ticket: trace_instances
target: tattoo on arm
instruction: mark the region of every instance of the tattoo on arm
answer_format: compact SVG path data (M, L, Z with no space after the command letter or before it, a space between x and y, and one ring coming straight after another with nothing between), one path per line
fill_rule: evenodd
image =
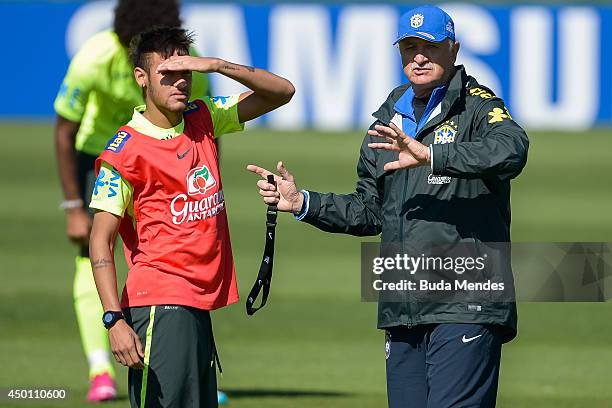
M255 68L250 66L246 66L238 64L225 64L223 67L223 69L229 70L238 71L242 68L244 68L248 70L250 72L255 72Z
M114 264L113 260L105 259L106 258L101 258L99 259L94 261L92 264L93 269L97 269L104 268L114 265Z

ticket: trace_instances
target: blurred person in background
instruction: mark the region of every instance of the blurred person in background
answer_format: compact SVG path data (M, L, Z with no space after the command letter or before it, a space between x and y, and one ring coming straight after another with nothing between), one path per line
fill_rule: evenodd
M97 402L112 399L116 396L115 374L110 358L108 332L99 322L103 312L96 290L89 258L88 242L93 214L88 208L95 180L94 162L118 127L127 122L131 117L134 107L144 103L143 92L134 79L132 63L128 59L128 44L136 34L155 25L181 26L178 0L119 0L115 10L113 28L97 34L88 40L73 58L71 62L54 104L57 115L55 130L56 155L64 199L60 206L66 212L66 235L78 248L73 290L74 304L83 348L88 361L90 386L87 396L88 401ZM208 81L204 74L193 74L193 96L200 97L208 94Z
M397 87L374 115L377 120L369 129L362 145L357 169L358 177L356 191L350 194L321 193L298 189L293 177L280 161L277 167L280 176L275 176L278 189L265 180L272 172L251 164L247 169L263 177L257 183L264 201L324 231L362 236L382 235L382 244L401 244L403 248L422 248L425 252L433 245L445 243L467 245L510 242L510 180L518 176L526 164L529 141L525 132L511 117L502 99L467 74L464 67L455 65L459 44L455 39L454 23L447 13L435 6L420 6L401 16L396 41L408 83ZM378 327L386 332L385 346L388 402L390 408L495 407L502 345L517 335L517 313L513 295L513 281L504 280L508 258L503 257L498 258L501 268L491 268L493 280L507 283L510 296L494 302L490 293L479 303L457 299L452 302L420 301L379 301ZM491 253L487 262L495 261Z
M95 280L104 311L103 323L109 331L111 349L116 360L129 367L128 382L130 401L133 407L217 407L216 371L219 361L212 328L210 312L236 302L238 297L231 243L215 138L223 134L244 130L244 124L289 102L296 90L289 81L264 70L232 63L218 58L194 57L188 54L193 35L178 27L157 27L139 34L129 47L136 80L146 94L146 104L135 108L131 120L119 129L96 161L97 177L90 205L96 210L90 241L90 252ZM251 90L238 95L198 99L189 104L193 72L217 73L240 83ZM113 253L117 232L121 235L129 271L120 302Z

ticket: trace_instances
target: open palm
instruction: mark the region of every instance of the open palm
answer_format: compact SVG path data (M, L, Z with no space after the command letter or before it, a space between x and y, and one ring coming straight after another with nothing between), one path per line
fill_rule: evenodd
M367 130L369 135L379 137L385 139L387 143L368 143L369 148L393 151L398 153L398 160L390 162L385 164L384 169L386 171L408 168L412 168L429 164L430 158L429 148L421 143L409 137L394 124L392 122L389 126L379 125L375 125L374 129Z

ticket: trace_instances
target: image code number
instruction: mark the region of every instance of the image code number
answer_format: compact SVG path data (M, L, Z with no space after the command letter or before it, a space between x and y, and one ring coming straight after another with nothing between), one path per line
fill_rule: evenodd
M67 391L64 389L47 389L25 388L10 388L5 390L2 394L9 400L38 400L36 399L47 400L52 399L57 400L66 399L67 395Z

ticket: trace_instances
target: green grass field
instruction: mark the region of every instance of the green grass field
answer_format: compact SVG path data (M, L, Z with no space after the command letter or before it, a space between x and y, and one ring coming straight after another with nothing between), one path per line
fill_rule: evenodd
M384 334L376 329L376 304L360 302L359 273L360 239L322 233L282 213L277 230L277 251L273 291L268 306L253 317L246 317L243 302L212 314L224 372L219 385L230 394L230 408L385 407ZM56 207L61 198L55 167L51 125L1 125L0 169L0 223L2 230L0 237L0 388L23 386L68 388L70 399L53 404L21 403L17 406L82 407L88 385L86 364L79 339L71 300L74 250L65 239L63 213ZM519 338L504 347L499 396L499 407L612 407L612 303L532 303L519 305ZM513 239L517 241L611 241L612 225L612 138L608 130L576 134L532 133L529 163L524 173L513 184ZM243 169L249 162L271 167L282 158L301 186L320 191L351 192L361 133L290 133L250 131L243 134L224 136L222 167L240 290L245 297L257 273L264 240L264 205L260 202L255 185L256 177ZM122 400L104 406L127 407L125 369L118 367Z

